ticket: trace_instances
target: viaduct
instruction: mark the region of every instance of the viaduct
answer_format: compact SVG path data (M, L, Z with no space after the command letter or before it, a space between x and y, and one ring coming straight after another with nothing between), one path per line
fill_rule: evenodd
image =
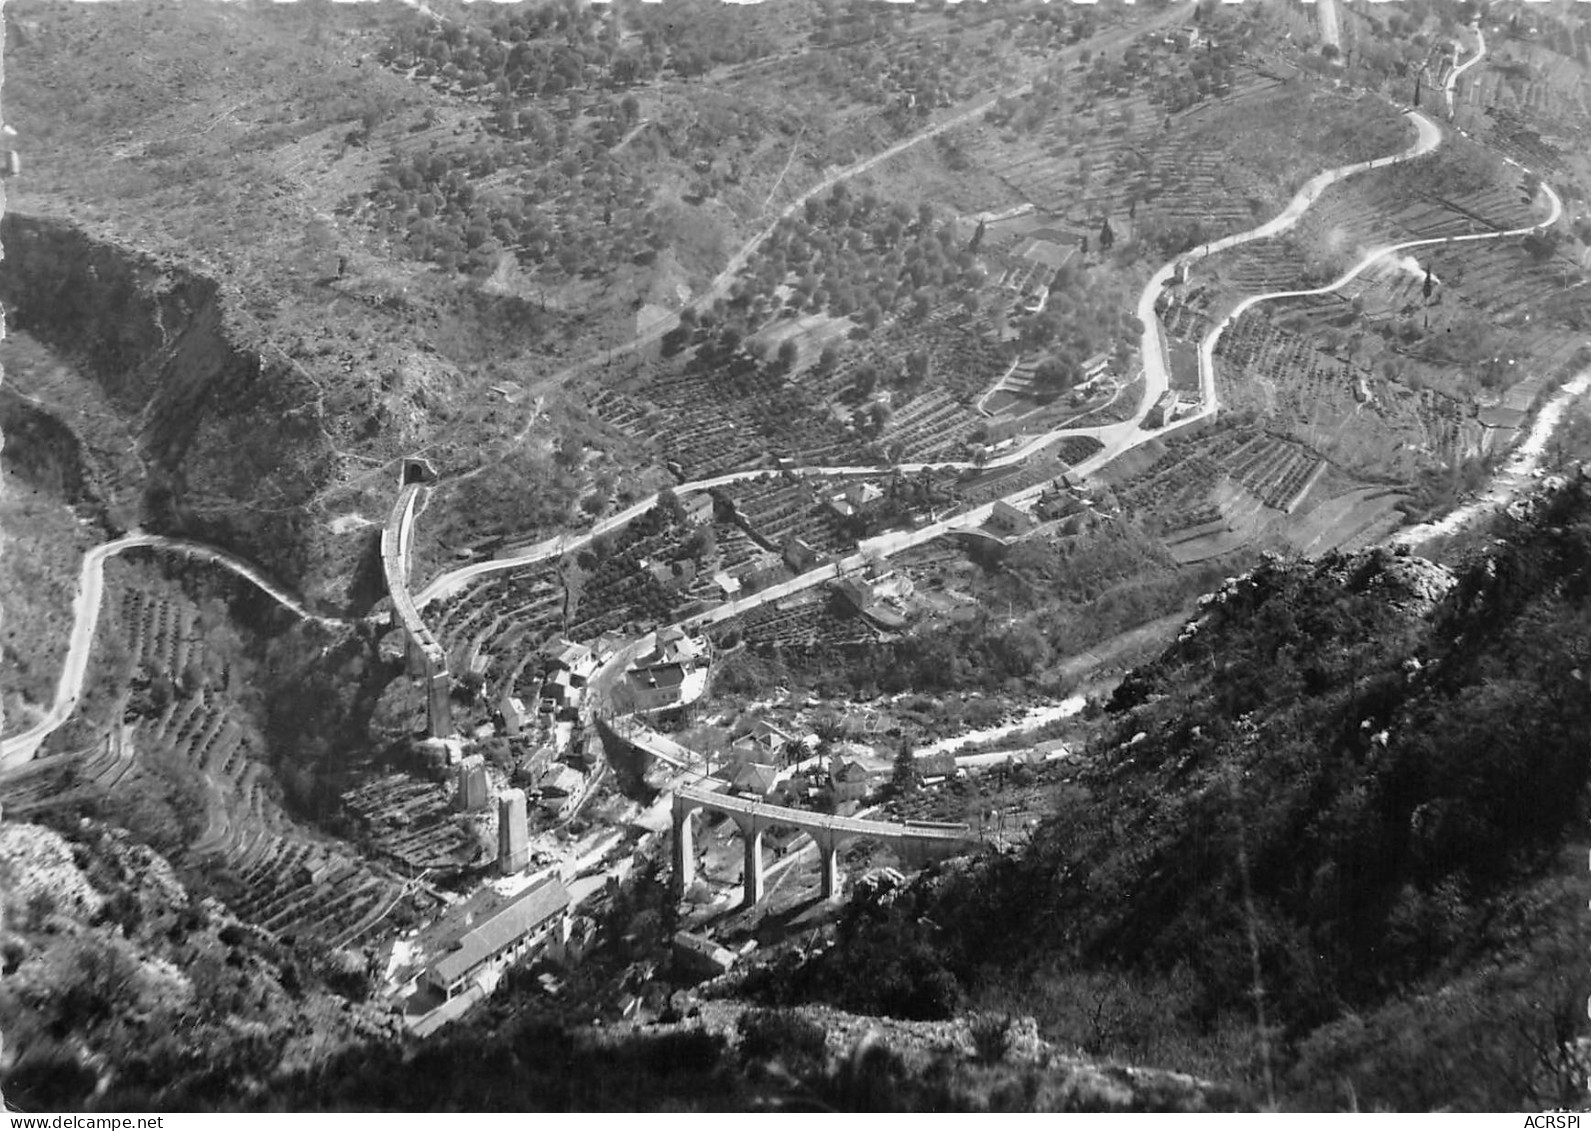
M428 732L434 738L450 737L454 733L450 704L451 683L444 650L421 618L412 598L409 583L409 556L415 504L426 482L435 476L426 460L404 459L399 494L382 533L381 552L384 575L397 618L406 635L411 669L423 678L426 687Z
M694 880L696 865L691 817L699 810L723 813L734 819L743 836L745 856L744 878L746 907L760 902L765 891L762 861L762 836L771 826L795 827L809 834L819 850L823 898L832 900L839 894L837 849L842 842L858 836L868 836L896 845L904 857L918 861L953 855L974 841L966 825L906 824L822 815L727 795L696 786L682 785L675 790L673 804L673 875L677 893L683 894Z

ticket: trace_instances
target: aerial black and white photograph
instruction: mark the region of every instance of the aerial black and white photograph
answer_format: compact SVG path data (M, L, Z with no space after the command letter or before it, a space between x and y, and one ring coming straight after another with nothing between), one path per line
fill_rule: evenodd
M0 148L0 1098L10 1116L170 1112L1573 1112L1591 1103L1591 4L1562 0L367 0L4 0Z

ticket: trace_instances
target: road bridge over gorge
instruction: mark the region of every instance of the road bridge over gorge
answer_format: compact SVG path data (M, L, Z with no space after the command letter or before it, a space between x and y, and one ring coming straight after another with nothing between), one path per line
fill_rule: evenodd
M432 477L431 469L424 461L406 459L403 463L401 486L389 518L382 531L381 554L385 579L396 616L406 636L411 664L420 669L426 687L428 731L433 738L450 737L453 732L450 704L451 681L444 650L421 618L412 596L409 584L409 559L415 508L426 481Z
M836 817L759 802L688 784L676 787L673 802L673 876L677 892L683 894L694 880L696 864L691 818L698 811L720 812L732 817L742 833L745 855L744 879L746 907L761 902L765 890L762 857L762 836L770 827L792 827L807 832L819 849L823 898L832 900L838 893L838 846L853 837L868 836L894 845L903 857L915 863L956 854L975 841L966 825L904 824L856 818Z

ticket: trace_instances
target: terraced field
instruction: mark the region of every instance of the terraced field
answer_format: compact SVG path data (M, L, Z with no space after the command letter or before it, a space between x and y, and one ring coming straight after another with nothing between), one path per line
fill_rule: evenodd
M1067 472L1071 466L1099 450L1099 442L1090 437L1079 436L1068 438L1041 451L1021 463L980 472L956 485L957 512L967 511L1013 493L1059 477Z
M880 638L880 632L864 619L838 607L829 592L819 590L762 606L742 616L723 621L711 631L713 639L719 644L738 635L753 649L791 649L802 652L874 642Z
M1586 308L1586 287L1577 268L1562 259L1541 262L1516 241L1494 241L1463 249L1437 248L1428 255L1431 268L1440 278L1453 280L1469 306L1492 324L1522 328L1565 319L1583 321Z
M984 323L971 322L959 304L943 304L920 320L884 319L865 346L848 349L839 365L827 371L809 367L790 379L744 357L717 364L686 365L626 392L603 388L592 395L591 408L641 448L675 464L686 479L705 478L728 471L756 468L781 458L804 466L849 465L878 461L880 449L901 461L964 458L968 439L982 418L967 403L1002 372L1007 364ZM907 355L920 350L929 356L933 376L913 387L895 390L885 429L870 438L843 424L826 406L852 386L865 366L892 382L905 370Z
M1003 374L1010 362L1009 354L993 341L993 329L986 319L970 317L958 303L940 305L921 321L888 320L862 348L849 351L831 377L814 387L833 397L851 385L865 366L881 376L904 373L909 355L917 351L927 355L931 368L929 376L918 384L894 390L890 419L877 440L899 462L965 459L970 436L982 420L971 402Z
M1299 244L1318 256L1337 250L1350 258L1363 248L1385 243L1521 228L1540 218L1540 212L1522 192L1523 174L1495 154L1450 132L1439 149L1416 160L1366 172L1331 187L1301 220L1295 231Z
M1085 146L1074 146L1064 131L1063 118L1032 134L1000 144L991 140L984 144L990 171L1047 214L1074 216L1091 214L1102 202L1115 198L1123 185L1132 185L1139 178L1119 168L1125 156L1137 150L1160 128L1161 113L1151 103L1147 93L1139 92L1098 99L1089 112L1101 129ZM1104 175L1081 183L1080 170L1084 167Z
M433 870L448 872L471 863L479 848L474 836L460 826L442 788L404 775L389 775L373 779L343 793L343 805L366 827L377 850L409 871Z
M606 389L596 394L591 405L605 421L612 421L640 443L678 465L685 479L705 478L728 471L759 467L778 457L814 464L845 464L859 461L862 444L855 435L847 433L816 403L808 390L749 362L727 369L687 370L654 378L640 389L626 394Z
M764 481L745 481L723 489L722 494L733 506L743 522L747 532L768 550L780 551L789 539L801 539L821 555L837 555L852 552L856 540L845 530L843 521L821 498L825 491L842 492L847 484L840 480L774 478Z
M532 663L541 645L557 634L588 641L632 623L667 623L681 618L693 604L714 592L709 575L698 569L696 577L660 581L648 567L676 562L686 530L680 526L643 517L616 532L600 554L580 556L585 563L564 571L555 560L491 575L461 590L430 614L437 636L452 657L485 656L493 694L528 694L539 676ZM729 543L736 553L751 555L731 534Z
M1252 65L1239 76L1230 95L1175 118L1173 130L1156 133L1140 151L1125 159L1136 168L1121 190L1128 199L1139 199L1138 221L1145 226L1171 231L1198 230L1206 240L1245 229L1277 209L1297 185L1275 183L1266 170L1287 168L1310 172L1382 156L1408 143L1408 127L1391 108L1376 100L1354 99L1326 91L1293 90Z
M466 657L483 654L496 657L521 644L526 652L532 651L542 640L553 635L562 624L565 596L564 586L552 567L530 568L492 576L465 589L438 608L436 634L451 656L467 662Z
M1316 338L1285 329L1264 309L1248 311L1222 334L1216 354L1217 391L1224 405L1261 410L1272 427L1284 429L1343 466L1381 475L1408 479L1429 466L1450 464L1479 449L1482 431L1469 405L1430 387L1416 389L1366 368L1348 365L1331 354L1321 352Z
M180 813L200 830L179 856L190 863L219 862L235 880L227 899L239 917L282 935L338 942L355 938L401 894L395 879L335 843L318 838L285 815L266 751L233 683L245 677L231 665L225 625L152 568L124 560L108 562L100 633L120 657L130 685L99 741L87 750L37 761L0 781L0 798L10 813L34 814L89 798L110 796L147 771L149 764L185 767L203 813Z
M1152 516L1152 527L1173 542L1230 528L1232 516L1217 488L1223 483L1238 486L1252 503L1280 515L1291 514L1327 466L1320 453L1284 435L1248 428L1224 428L1212 436L1173 444L1145 473L1117 492L1127 509Z
M106 735L89 748L34 760L15 770L0 772L0 804L5 812L23 818L107 795L118 786L140 772L128 726L108 728Z
M1586 83L1591 75L1591 57L1586 56L1584 31L1575 32L1544 15L1537 21L1551 24L1539 36L1516 39L1504 34L1490 34L1494 64L1467 74L1460 86L1456 121L1501 153L1546 173L1562 170L1566 161L1582 152L1591 135L1591 94ZM1550 136L1533 123L1552 123Z
M733 523L715 523L713 528L718 550L720 570L732 573L756 559L765 552L764 548L743 529Z

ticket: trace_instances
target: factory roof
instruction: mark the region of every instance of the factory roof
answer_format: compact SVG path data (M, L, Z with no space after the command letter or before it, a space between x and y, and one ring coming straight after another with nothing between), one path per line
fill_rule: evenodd
M540 882L529 887L493 909L484 911L467 903L458 910L468 928L453 943L450 949L430 966L430 977L434 984L451 985L466 977L487 961L568 908L570 901L569 894L556 875L549 875Z

